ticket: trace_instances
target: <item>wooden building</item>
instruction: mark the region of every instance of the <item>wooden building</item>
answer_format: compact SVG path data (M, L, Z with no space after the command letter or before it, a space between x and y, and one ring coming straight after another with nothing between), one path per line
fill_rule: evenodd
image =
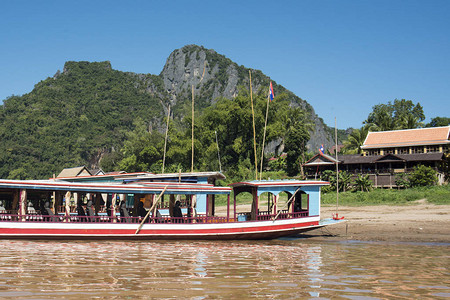
M401 130L378 132L369 132L363 146L361 147L364 156L382 155L389 154L411 154L434 153L449 153L450 145L450 126L443 127L419 128L417 129Z
M375 187L395 187L396 175L400 173L409 173L416 165L424 165L434 168L438 173L438 181L441 185L444 181L444 175L440 169L440 165L445 158L450 154L450 126L444 127L426 128L378 132L369 132L364 144L361 148L363 151L363 155L338 155L338 161L339 169L352 173L355 177L359 174L368 175ZM324 170L335 170L336 166L336 158L320 152L303 165L307 178L319 178Z

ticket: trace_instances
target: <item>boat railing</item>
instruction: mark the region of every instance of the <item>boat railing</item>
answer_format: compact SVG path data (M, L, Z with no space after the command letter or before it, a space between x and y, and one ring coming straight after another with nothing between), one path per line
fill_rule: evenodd
M65 205L61 205L56 208L58 214L64 214L66 211L66 207ZM105 205L100 205L99 208L98 212L103 213L104 213L108 210L107 209ZM69 206L70 210L70 213L77 213L77 207L73 205L71 205ZM86 205L82 205L82 206L85 212L87 209ZM119 210L119 209L117 206L116 209L117 213Z
M308 211L297 212L291 213L287 210L282 210L281 212L274 214L268 211L260 211L256 219L257 220L251 220L251 212L242 212L236 214L236 219L222 216L208 216L205 214L199 214L193 217L183 216L185 217L177 217L163 216L155 217L149 216L145 223L180 223L187 224L216 223L225 223L237 221L240 222L245 221L260 221L278 219L286 219L308 217ZM124 223L137 224L142 222L144 218L142 217L133 217L113 216L105 214L94 216L80 216L73 214L68 215L62 214L53 215L31 214L21 215L17 214L17 211L5 211L4 213L0 213L0 222L56 222L81 223Z
M259 211L256 220L257 221L265 221L277 219L277 220L282 219L287 219L308 217L309 213L308 211L296 212L289 212L289 210L280 210L276 212L278 213L274 213L270 211ZM241 212L236 214L237 220L238 221L243 222L241 221L256 221L252 219L251 218L251 213L249 212Z
M34 214L20 215L15 211L13 214L9 213L0 213L0 222L6 222L10 221L17 222L58 222L81 223L132 223L136 224L140 223L145 219L142 217L129 217L117 216L113 217L109 215L89 216L80 216L72 214L69 216L63 214L51 215ZM194 217L172 217L168 216L154 217L151 216L146 219L145 223L185 223L183 224L192 223L224 223L234 221L232 220L228 220L226 217L206 216L206 214L200 214Z

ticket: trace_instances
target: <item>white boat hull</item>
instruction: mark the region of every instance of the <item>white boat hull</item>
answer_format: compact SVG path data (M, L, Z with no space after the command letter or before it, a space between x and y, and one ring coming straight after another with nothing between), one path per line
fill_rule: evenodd
M171 223L145 223L137 234L136 232L140 224L99 222L89 223L37 222L0 222L0 238L21 239L137 239L214 239L269 239L292 235L328 225L319 221L319 216L312 217L266 221L218 223L200 223L196 224L190 223L177 224Z

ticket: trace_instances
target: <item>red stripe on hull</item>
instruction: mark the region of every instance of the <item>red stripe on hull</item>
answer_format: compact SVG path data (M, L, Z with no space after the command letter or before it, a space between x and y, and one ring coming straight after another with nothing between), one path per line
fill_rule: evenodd
M30 238L37 239L265 239L274 238L291 235L301 232L311 230L319 226L319 221L313 221L301 223L260 226L249 227L190 229L143 229L135 236L135 229L69 229L47 228L0 228L0 237L5 238L13 238L26 239Z

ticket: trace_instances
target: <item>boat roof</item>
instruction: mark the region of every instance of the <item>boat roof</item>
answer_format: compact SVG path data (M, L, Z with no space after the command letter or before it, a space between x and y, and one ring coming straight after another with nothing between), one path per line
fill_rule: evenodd
M250 181L234 183L229 185L233 188L234 194L235 196L243 192L247 192L252 193L256 190L256 194L259 196L264 193L267 192L277 195L281 192L285 192L294 193L299 189L305 190L309 189L316 190L320 190L320 186L329 185L329 182L323 181L301 180L257 180L255 181Z
M35 190L60 191L82 192L97 193L112 193L135 194L159 194L166 188L165 194L228 194L231 192L231 188L227 187L220 187L209 184L186 183L170 182L148 182L141 184L134 183L132 184L127 184L115 182L73 182L50 180L10 180L0 179L0 188L22 189Z
M129 181L142 181L149 180L147 181L164 180L174 180L178 181L180 179L183 181L196 181L197 178L206 178L211 179L222 180L226 178L222 173L218 172L186 172L184 173L173 173L155 174L149 173L127 178L124 180ZM119 177L115 180L120 180L121 178Z
M125 178L140 176L150 174L152 173L145 172L125 173L119 172L115 172L113 173L109 173L101 175L95 175L75 176L57 177L56 180L59 181L81 182L94 182L105 181L113 181L117 179L121 179L122 180ZM52 180L52 178L49 179Z
M311 186L315 186L319 185L320 186L329 185L329 182L324 181L310 180L254 180L256 181L251 181L239 182L228 185L234 188L235 187L242 187L246 186L255 187L292 187Z
M173 173L157 174L146 172L137 172L135 173L118 173L101 175L89 176L79 176L56 178L56 180L66 181L73 182L106 182L110 181L112 182L117 181L115 182L123 181L121 182L156 181L170 181L174 182L178 181L196 183L199 178L204 178L211 179L222 180L226 178L222 173L218 172L199 172L177 173Z

